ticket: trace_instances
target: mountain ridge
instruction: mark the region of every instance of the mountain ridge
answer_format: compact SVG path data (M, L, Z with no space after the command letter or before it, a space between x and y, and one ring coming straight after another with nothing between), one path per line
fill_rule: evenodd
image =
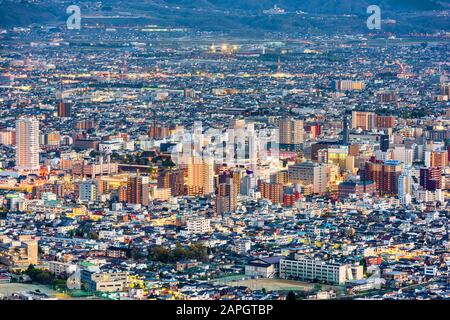
M308 14L343 15L355 15L363 19L367 15L366 10L369 5L375 4L381 7L383 16L395 17L404 14L426 14L432 10L450 10L450 0L307 0L160 0L102 0L100 9L92 4L100 1L85 0L76 2L81 8L82 14L129 12L133 14L141 14L145 16L139 23L152 23L156 24L180 26L204 30L219 30L223 31L235 29L262 31L289 31L300 27L317 29L319 31L327 32L331 30L333 21L324 21L323 27L315 21L307 20ZM51 24L63 24L67 17L64 4L58 1L50 0L30 3L26 1L0 0L0 27L27 26L34 23L46 25ZM408 32L414 30L415 24L418 31L425 31L448 30L449 26L443 19L430 21L426 19L420 19L406 24ZM264 15L263 11L271 8L275 5L286 10L291 15ZM302 11L308 13L303 20L292 14L298 11ZM358 19L357 28L360 32L364 26Z

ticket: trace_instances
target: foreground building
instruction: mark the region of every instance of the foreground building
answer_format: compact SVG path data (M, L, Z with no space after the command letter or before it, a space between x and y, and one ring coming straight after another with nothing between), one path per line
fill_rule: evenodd
M292 259L284 259L280 260L280 278L287 279L293 279L307 281L322 281L331 284L343 285L348 280L359 280L363 278L363 267L352 265L345 263L329 262L321 260L318 260L300 255L296 253Z

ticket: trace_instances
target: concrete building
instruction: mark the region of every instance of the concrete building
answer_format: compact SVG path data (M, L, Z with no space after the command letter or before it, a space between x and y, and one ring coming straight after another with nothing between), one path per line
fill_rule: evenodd
M204 195L211 194L214 190L214 170L213 159L202 159L198 157L190 157L188 164L188 177L187 181L188 193L190 195Z
M262 182L259 186L259 190L261 193L262 198L269 199L272 203L277 204L281 204L283 201L283 185L279 183L273 183Z
M394 160L386 160L388 161L368 162L366 163L365 174L365 180L369 180L374 181L376 185L380 195L398 195L398 180L403 170L403 164L398 161Z
M288 173L289 181L295 183L300 183L304 185L304 186L311 185L313 186L313 192L319 194L323 194L326 192L327 182L327 178L326 167L327 166L311 162L304 162L302 163L297 163L293 165L288 167Z
M35 265L38 264L38 241L30 236L22 235L16 239L12 239L5 236L0 236L0 264L4 265L11 270L22 269L26 269L31 264Z
M342 285L348 280L359 280L363 278L363 267L347 264L335 263L312 259L295 253L294 259L284 259L280 260L280 278L287 279L296 279L306 281L323 281L330 284L335 284Z
M196 218L191 218L186 221L186 225L188 232L190 232L196 234L205 234L211 232L210 219L195 217Z
M289 118L287 119L281 119L279 122L279 131L280 145L280 149L285 150L297 150L304 141L304 125L303 120L297 120Z
M16 121L16 169L20 171L36 171L40 169L39 162L39 120L32 118L21 118Z
M81 201L92 202L97 200L97 186L95 182L93 181L84 181L79 184L79 198Z
M219 184L217 189L216 204L216 213L221 214L227 212L232 212L236 210L237 206L237 197L238 191L237 185L232 181L227 182Z
M77 269L77 265L76 264L66 263L58 261L49 261L48 264L49 272L55 275L60 276L65 276L73 274Z
M115 272L111 271L105 272L95 272L87 270L81 270L81 281L83 285L86 290L94 292L119 292L126 291L129 285L128 272Z
M360 129L368 131L373 129L374 127L375 129L375 113L373 112L357 111L353 111L352 114L352 129Z
M257 258L249 260L245 265L245 275L258 278L273 278L278 276L281 257L268 257L266 258Z

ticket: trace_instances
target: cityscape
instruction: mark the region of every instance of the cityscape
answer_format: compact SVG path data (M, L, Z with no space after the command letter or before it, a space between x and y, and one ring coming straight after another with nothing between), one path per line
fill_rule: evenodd
M450 1L431 1L402 8L401 1L312 1L297 5L296 1L175 1L124 1L0 0L0 17L0 300L257 300L450 300L450 100Z

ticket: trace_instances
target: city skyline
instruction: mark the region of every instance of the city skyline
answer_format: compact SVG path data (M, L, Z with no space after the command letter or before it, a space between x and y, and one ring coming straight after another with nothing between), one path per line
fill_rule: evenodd
M0 0L0 5L11 13L1 12L0 33L0 300L76 300L82 303L123 300L165 301L170 314L215 317L219 312L213 301L221 300L227 315L241 316L274 314L312 300L328 300L344 307L344 300L396 301L443 300L450 299L450 153L449 1L304 1L141 1L100 0L75 2L30 0L26 1ZM10 20L28 9L29 15ZM172 299L183 306L176 311Z

